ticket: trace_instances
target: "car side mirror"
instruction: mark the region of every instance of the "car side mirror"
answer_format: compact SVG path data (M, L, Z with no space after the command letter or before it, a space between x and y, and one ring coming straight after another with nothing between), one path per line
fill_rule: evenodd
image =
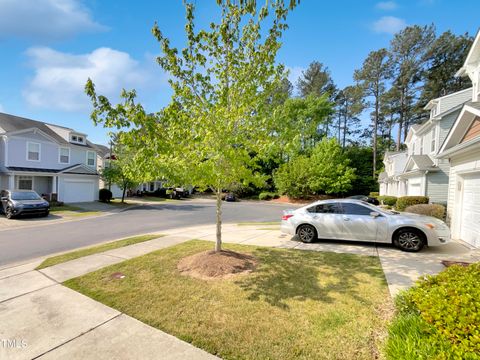
M2 201L6 201L9 199L6 197L1 197L0 200Z
M381 215L377 212L371 212L370 215L371 217L376 218L380 216Z

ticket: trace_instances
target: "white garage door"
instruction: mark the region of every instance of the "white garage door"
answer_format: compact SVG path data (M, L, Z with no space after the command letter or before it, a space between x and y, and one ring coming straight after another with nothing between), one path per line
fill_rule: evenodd
M473 175L464 176L463 187L463 204L461 212L461 223L460 236L462 240L476 247L480 247L480 174L475 174Z
M84 202L90 202L95 200L95 185L94 181L67 180L66 178L64 185L64 193L63 200L65 203Z
M421 183L417 181L418 182L413 182L409 181L408 184L408 196L421 196L422 194L421 187Z

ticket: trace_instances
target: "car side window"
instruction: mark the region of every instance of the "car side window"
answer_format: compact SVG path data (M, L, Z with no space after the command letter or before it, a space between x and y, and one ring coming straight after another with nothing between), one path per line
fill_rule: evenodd
M348 203L343 203L342 205L343 213L349 215L370 215L370 214L373 210L367 207L358 204Z
M308 212L313 213L333 214L335 214L339 213L339 211L338 206L334 203L330 203L326 204L319 204L311 207L307 209Z

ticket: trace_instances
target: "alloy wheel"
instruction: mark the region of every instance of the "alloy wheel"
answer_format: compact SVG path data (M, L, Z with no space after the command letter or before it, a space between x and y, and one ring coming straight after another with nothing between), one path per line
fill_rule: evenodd
M307 242L307 243L311 242L315 239L316 233L315 235L315 231L311 226L307 225L303 225L305 226L301 226L298 231L298 235L301 241L303 242Z
M400 234L398 238L398 244L399 244L401 248L408 250L415 250L420 248L422 243L422 240L419 235L413 232L408 232L408 231Z

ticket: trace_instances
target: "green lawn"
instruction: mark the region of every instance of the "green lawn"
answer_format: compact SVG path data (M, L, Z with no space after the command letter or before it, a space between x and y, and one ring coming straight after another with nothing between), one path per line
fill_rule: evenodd
M63 205L61 206L56 206L50 207L50 212L53 213L63 212L70 211L79 211L77 212L85 211L85 210L79 207L68 205Z
M377 352L378 334L385 333L385 322L377 313L389 299L385 278L377 258L347 254L325 253L235 245L224 245L228 249L254 254L259 261L259 267L252 273L221 280L200 280L180 275L175 266L181 258L212 248L212 242L194 240L117 264L66 282L67 286L220 357L231 359L372 359ZM122 279L111 279L111 273L120 272L127 276Z
M150 240L161 237L163 235L153 234L148 234L150 235L145 235L133 237L106 243L101 245L86 248L78 250L55 256L48 258L41 263L36 269L40 269L55 265L86 256L130 245Z

